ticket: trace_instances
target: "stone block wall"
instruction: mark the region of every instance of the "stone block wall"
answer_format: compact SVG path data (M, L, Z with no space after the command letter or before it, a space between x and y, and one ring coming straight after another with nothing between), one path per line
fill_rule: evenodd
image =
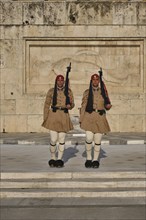
M146 131L146 1L138 0L122 0L118 1L110 0L65 0L39 0L35 1L31 0L1 0L0 7L0 63L1 107L0 105L1 132L47 132L41 125L43 118L43 107L47 91L54 85L54 81L56 74L61 73L65 76L67 64L72 63L72 70L70 74L70 82L74 95L76 106L70 113L76 129L79 129L78 120L79 112L83 91L88 88L91 74L98 72L99 68L103 67L104 80L109 92L113 107L107 114L110 125L113 132L142 132Z

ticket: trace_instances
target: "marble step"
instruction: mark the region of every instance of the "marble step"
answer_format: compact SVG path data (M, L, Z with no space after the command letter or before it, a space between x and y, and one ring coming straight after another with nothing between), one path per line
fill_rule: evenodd
M88 173L84 172L80 173L76 172L68 173L61 173L59 172L55 173L49 172L51 173L1 173L1 198L57 198L74 198L78 197L89 198L106 198L104 197L113 198L145 198L145 172L94 172Z
M103 172L96 170L98 171L92 172L94 171L88 172L61 172L61 169L59 173L59 171L57 172L2 172L1 175L1 180L10 179L10 180L17 179L51 179L75 179L99 179L97 180L103 179L107 179L105 180L112 179L134 179L138 180L139 179L146 179L146 172L144 171L124 171L118 172L120 171L114 172Z

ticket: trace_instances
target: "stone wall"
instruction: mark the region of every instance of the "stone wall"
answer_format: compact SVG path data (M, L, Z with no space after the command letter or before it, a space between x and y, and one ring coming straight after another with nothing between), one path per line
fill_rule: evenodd
M54 86L55 75L59 73L65 74L66 68L71 61L72 65L72 70L70 74L70 83L74 94L76 107L71 112L72 119L77 130L79 128L78 124L79 108L81 104L81 100L83 92L89 85L90 75L98 71L99 67L103 67L104 79L109 92L113 107L107 114L110 125L113 132L142 132L146 131L146 73L146 1L135 0L131 1L125 0L116 1L110 0L102 0L98 1L94 0L87 1L75 0L77 1L69 0L64 1L60 0L39 0L35 1L31 0L1 0L0 6L1 54L0 60L1 70L1 132L47 132L41 126L43 115L43 107L46 93L48 89Z

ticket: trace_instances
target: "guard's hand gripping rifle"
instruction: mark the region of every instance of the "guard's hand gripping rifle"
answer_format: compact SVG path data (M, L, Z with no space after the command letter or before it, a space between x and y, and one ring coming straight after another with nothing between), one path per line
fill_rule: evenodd
M102 79L103 71L102 73L102 69L101 67L99 72L98 70L99 74L100 82L101 89L101 93L104 99L104 105L106 109L106 105L111 104L108 94L106 87Z
M66 76L65 85L65 89L64 93L66 97L66 105L71 104L70 102L69 93L69 73L71 70L71 62L67 68Z

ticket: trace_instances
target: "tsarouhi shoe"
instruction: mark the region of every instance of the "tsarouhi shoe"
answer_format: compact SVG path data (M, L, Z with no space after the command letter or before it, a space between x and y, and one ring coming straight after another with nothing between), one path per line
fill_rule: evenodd
M61 160L57 160L56 163L56 167L60 168L64 166L64 162Z
M56 165L55 166L56 162L54 159L52 159L48 161L49 166L51 167L55 167Z
M92 160L86 160L85 165L86 168L91 168L92 166Z
M95 168L99 168L100 163L97 161L93 161L92 163L92 167Z

